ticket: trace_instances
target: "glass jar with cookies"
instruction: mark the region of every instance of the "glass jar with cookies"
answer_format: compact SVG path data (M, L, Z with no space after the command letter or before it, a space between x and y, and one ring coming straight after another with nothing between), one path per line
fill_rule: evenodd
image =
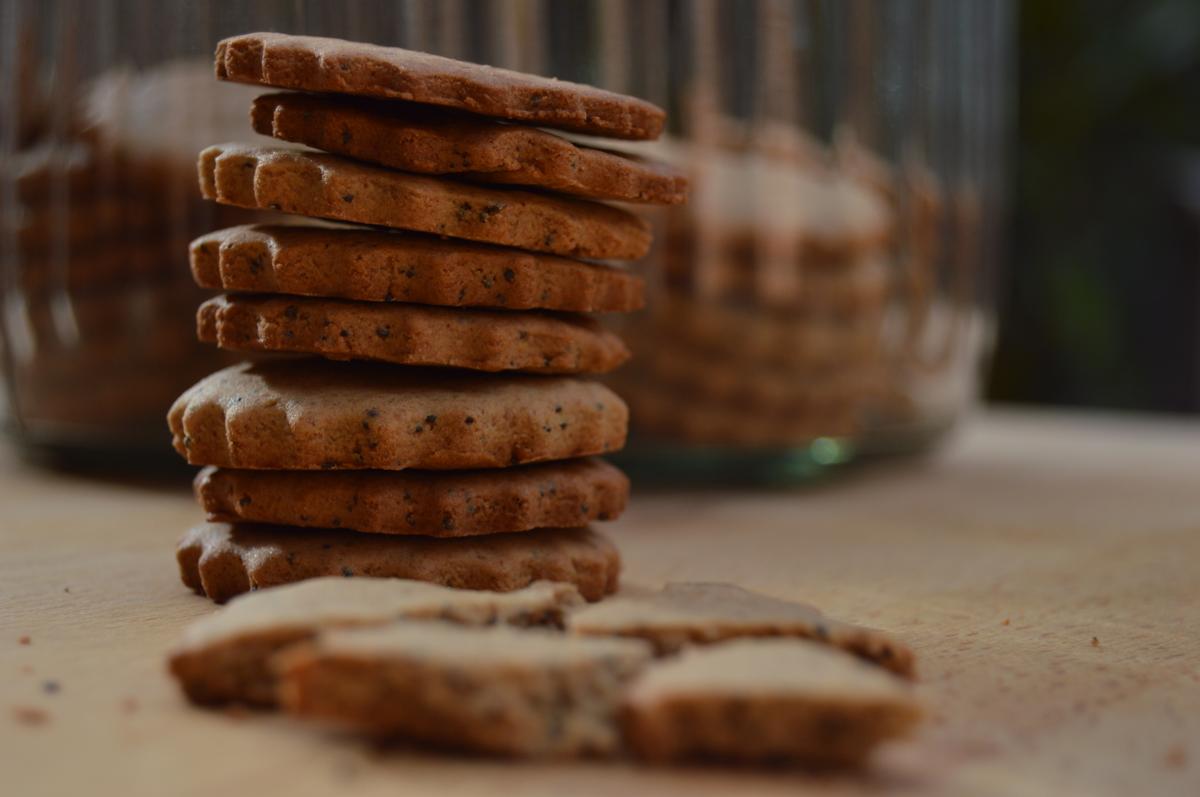
M550 0L262 1L257 3L12 0L0 8L0 360L6 426L28 452L144 464L168 455L160 425L181 390L224 362L244 358L196 342L198 291L187 263L188 242L205 233L249 221L239 209L203 201L196 187L199 150L218 141L246 140L251 107L263 107L262 89L212 79L213 47L222 38L251 31L276 31L375 42L576 81L643 98L668 110L669 130L655 142L594 141L568 132L561 137L669 164L691 183L687 204L620 202L649 220L655 231L653 252L632 268L645 282L645 309L611 321L635 357L609 377L630 406L633 437L621 459L637 475L674 480L791 482L870 455L926 449L971 407L992 334L990 278L996 267L1011 8L986 0L874 3L857 0L591 0L563 4ZM293 94L282 111L302 121L307 100Z

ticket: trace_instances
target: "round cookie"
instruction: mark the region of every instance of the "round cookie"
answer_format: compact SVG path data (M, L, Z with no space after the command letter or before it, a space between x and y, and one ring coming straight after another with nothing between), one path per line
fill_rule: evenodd
M245 592L326 576L414 579L464 589L485 589L507 593L541 580L571 583L591 602L617 589L620 566L619 552L608 538L590 529L544 529L525 533L490 535L466 539L437 539L415 536L383 536L336 530L319 530L247 524L205 523L191 529L177 545L177 557L183 584L219 603Z
M333 360L365 360L407 365L442 366L492 372L515 371L550 374L605 373L624 363L630 355L620 338L590 317L444 308L409 304L349 302L345 300L243 295L216 296L202 304L197 314L198 339L230 350L317 354Z
M191 242L190 265L197 284L211 289L318 296L380 302L395 301L458 307L474 306L582 312L630 312L644 305L644 283L640 277L616 268L554 256L406 233L364 229L255 225L230 228L209 233Z
M501 123L417 105L352 101L336 97L288 92L261 96L254 101L251 112L252 127L260 134L403 171L437 175L449 174L473 181L535 187L581 197L658 204L682 204L686 199L687 179L672 167L575 143L541 129Z
M334 39L271 33L248 33L219 41L215 55L216 74L219 79L314 92L335 93L407 101L453 108L538 126L555 127L604 136L632 139L654 139L661 133L666 118L663 110L646 101L579 84L395 48Z
M500 376L415 368L397 368L368 363L336 364L320 360L306 359L235 365L204 378L178 398L167 415L176 450L192 464L255 469L453 469L505 467L528 462L571 458L618 450L624 445L628 411L623 401L602 384L568 378L526 375Z
M635 260L647 254L652 239L648 223L629 212L600 203L505 188L490 188L400 172L360 163L334 155L278 147L228 144L210 146L201 152L198 165L202 195L219 202L245 208L270 209L314 217L412 230L574 257Z
M610 520L620 515L628 500L629 480L620 470L600 459L584 459L482 471L280 471L204 468L194 482L195 493L210 521L274 523L303 527L342 528L371 533L458 537L529 530L537 528L582 526L593 520Z

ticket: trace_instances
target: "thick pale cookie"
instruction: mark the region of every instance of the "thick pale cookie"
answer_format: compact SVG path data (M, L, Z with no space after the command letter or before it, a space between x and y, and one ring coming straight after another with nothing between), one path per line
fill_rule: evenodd
M644 284L640 277L616 268L548 255L406 233L348 228L336 229L301 226L246 226L214 231L191 242L190 263L197 284L212 289L319 296L378 302L395 301L458 307L475 306L585 312L630 312L644 305Z
M216 75L219 79L291 89L408 101L469 111L476 114L618 138L654 139L661 133L666 118L663 110L648 102L588 86L395 48L334 39L271 33L250 33L221 40L215 54Z
M229 350L317 354L333 360L366 360L407 365L444 366L491 372L512 371L552 374L605 373L624 363L630 355L620 338L590 317L473 309L452 309L411 304L353 302L344 300L233 294L215 297L200 306L197 316L197 338Z
M542 530L459 539L377 535L339 530L321 530L247 524L204 523L190 530L178 543L177 556L183 584L220 604L241 593L326 576L414 579L457 588L510 592L540 580L574 584L584 598L595 601L617 589L621 557L608 537L587 528Z
M822 767L860 766L879 743L907 735L918 723L923 713L905 683L891 674L840 651L813 642L796 639L747 639L685 650L681 655L651 665L635 680L626 695L622 710L622 723L627 744L635 755L655 763L693 758L747 762L799 763Z
M192 464L255 469L446 469L491 468L619 451L624 444L628 413L625 403L608 388L595 382L529 375L495 376L434 369L397 368L371 363L340 364L308 359L235 365L206 377L180 396L167 415L176 450Z
M585 639L539 629L518 629L505 626L470 628L440 622L403 622L381 627L326 631L313 642L280 655L280 703L290 714L378 735L460 750L524 757L614 753L620 743L617 716L623 687L651 657L647 645L637 640Z
M689 644L710 644L740 637L795 637L811 639L845 650L906 677L913 677L914 656L908 647L880 632L831 619L811 605L777 599L725 583L670 583L657 593L622 595L583 609L569 616L568 627L573 634L638 637L650 641L659 654L674 653Z
M417 105L392 103L370 103L302 93L277 93L256 98L251 111L252 124L257 133L403 171L430 174L450 174L473 181L535 187L588 198L659 204L680 204L686 200L687 179L672 167L579 144L537 128L500 123Z
M575 588L568 584L539 582L509 593L454 589L420 581L401 579L349 579L338 576L311 580L241 595L222 609L191 624L169 658L169 669L191 701L206 704L233 701L268 706L276 703L276 679L271 658L285 647L314 638L320 630L381 625L403 619L439 619L477 626L507 623L523 626L547 624L561 627L564 608L583 601Z
M582 526L593 520L610 520L620 515L628 500L629 480L620 470L600 459L584 459L478 471L280 471L204 468L194 482L195 493L210 521L274 523L306 527L351 529L363 532L451 537Z
M275 210L307 216L405 229L574 257L634 260L646 255L652 239L648 223L629 212L600 203L506 188L491 188L384 169L334 155L276 147L224 143L202 150L198 163L201 192L207 198L238 207Z

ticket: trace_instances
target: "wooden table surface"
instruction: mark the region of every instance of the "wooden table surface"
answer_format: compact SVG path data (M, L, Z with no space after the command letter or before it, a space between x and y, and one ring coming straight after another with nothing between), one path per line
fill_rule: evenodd
M879 465L804 490L638 494L627 516L610 526L626 558L626 581L652 585L668 580L727 580L780 596L809 600L840 617L891 630L914 646L932 719L915 740L885 750L868 775L832 777L703 769L645 769L626 764L522 764L373 750L348 738L264 716L196 710L186 705L164 671L164 654L186 622L213 609L180 585L173 560L173 540L200 515L185 489L147 488L37 471L0 451L0 793L12 795L317 794L547 794L910 793L967 794L1200 794L1200 424L1052 414L990 413L973 420L937 457Z

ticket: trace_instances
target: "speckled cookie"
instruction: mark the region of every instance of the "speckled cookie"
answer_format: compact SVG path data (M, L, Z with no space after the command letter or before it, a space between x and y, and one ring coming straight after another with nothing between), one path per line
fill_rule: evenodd
M381 627L325 631L313 642L280 655L280 700L287 713L381 736L460 750L518 757L558 757L614 753L620 743L617 719L622 688L646 663L650 656L645 644L635 640L574 638L546 630L507 627L470 628L443 622L403 622Z
M277 93L256 98L251 111L252 124L257 133L403 171L430 174L448 174L472 181L535 187L587 198L658 204L680 204L686 200L687 179L671 167L638 158L580 145L538 128L492 122L483 118L410 104L375 103L299 93Z
M439 619L475 626L509 623L521 626L546 625L561 627L564 609L582 601L576 589L567 583L539 582L509 593L455 589L416 580L353 578L339 576L314 579L250 593L235 598L227 606L190 624L169 657L169 669L191 702L206 704L237 702L262 706L275 705L277 680L272 665L273 656L288 647L314 638L320 631L336 628L375 626L406 619Z
M683 651L681 655L651 664L629 687L622 708L622 724L627 744L635 755L654 763L693 759L765 763L795 763L821 767L860 766L880 743L909 734L920 721L923 712L905 683L891 674L835 649L803 639L742 639Z
M416 536L387 536L340 530L322 530L250 524L204 523L190 530L178 543L177 554L183 584L220 604L241 593L326 576L413 579L463 589L481 589L509 592L541 580L573 584L584 598L595 601L617 589L621 558L609 538L588 528L543 530L457 539L438 539Z
M216 75L219 79L291 89L399 100L459 109L477 114L543 126L627 139L654 139L662 132L666 114L659 108L642 100L583 85L450 59L425 53L335 39L271 33L249 33L219 41L215 56Z
M255 469L445 469L490 468L618 451L624 444L628 413L623 401L602 384L560 377L483 375L441 370L390 367L369 363L337 364L319 360L292 360L236 365L208 376L179 397L167 415L176 450L192 464Z
M640 277L616 268L549 255L407 233L348 228L336 229L301 226L244 226L215 231L193 241L190 248L191 269L199 286L212 289L318 296L377 302L395 301L458 307L473 306L584 312L630 312L644 305L644 284Z
M651 642L659 654L674 653L689 644L713 644L741 637L794 637L811 639L845 650L905 677L913 677L915 657L907 646L878 631L834 620L810 605L777 599L725 583L670 583L656 593L621 595L571 614L567 627L573 634L638 637Z
M512 371L551 374L606 373L628 360L629 353L619 337L587 316L467 309L451 309L411 304L354 302L343 300L233 294L215 297L200 306L197 316L198 339L230 350L317 354L333 360L365 360L407 365L455 367L489 372Z
M295 526L345 528L363 532L451 537L523 531L537 528L582 526L591 521L614 519L622 513L628 500L629 480L620 470L600 459L584 459L480 471L277 471L206 468L197 475L193 488L210 521L275 523Z
M638 259L646 254L652 241L648 223L629 212L600 203L506 188L491 188L389 170L333 155L278 147L227 144L208 147L199 156L200 191L207 198L238 207L279 210L288 213L411 230L567 256L603 259Z

